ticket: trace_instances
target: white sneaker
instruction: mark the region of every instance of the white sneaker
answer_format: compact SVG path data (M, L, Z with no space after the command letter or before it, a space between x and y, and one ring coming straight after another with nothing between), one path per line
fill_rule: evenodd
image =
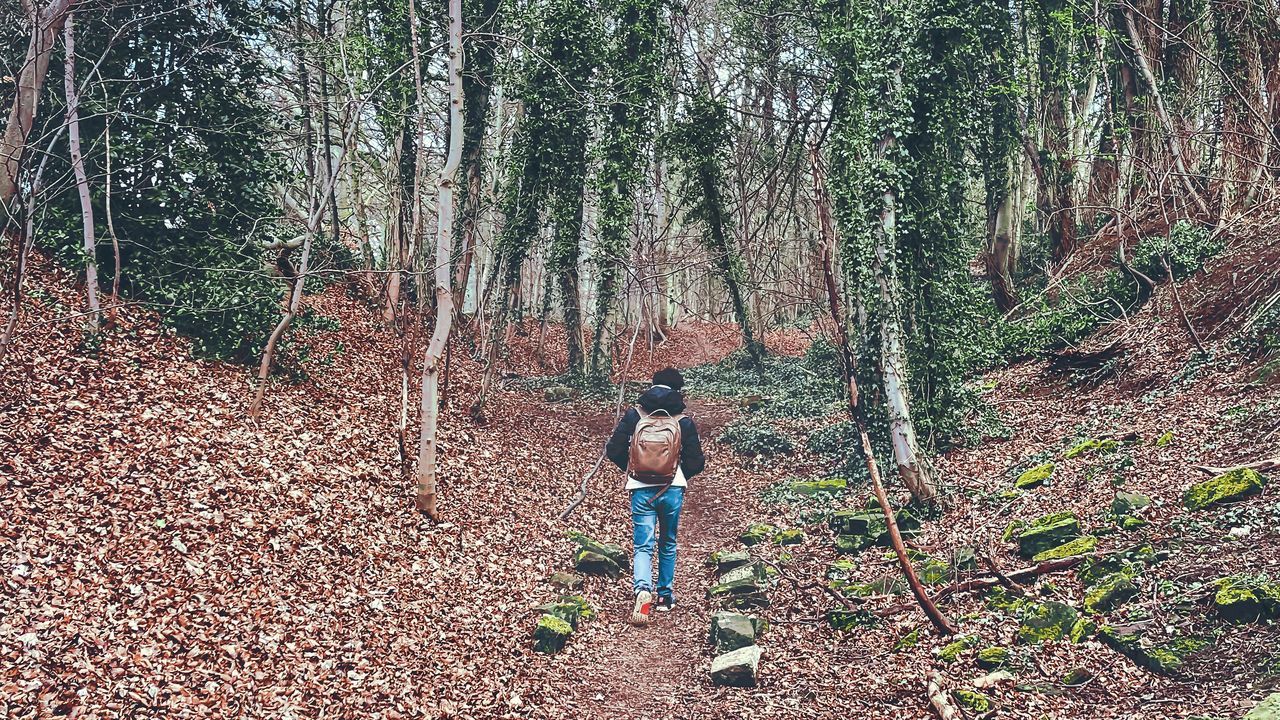
M636 595L634 608L631 617L631 623L635 625L643 625L648 624L651 618L652 600L652 594L646 590L641 590Z

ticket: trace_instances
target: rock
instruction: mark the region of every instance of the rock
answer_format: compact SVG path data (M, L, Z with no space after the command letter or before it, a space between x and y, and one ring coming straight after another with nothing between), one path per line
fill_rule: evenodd
M827 621L832 628L842 631L849 631L863 627L871 627L878 624L879 618L869 612L864 610L832 609L827 612Z
M1073 625L1068 636L1072 642L1078 644L1083 642L1094 636L1098 628L1097 624L1093 620L1086 618L1079 618Z
M1097 548L1098 539L1094 536L1083 536L1062 545L1040 552L1033 556L1033 561L1038 563L1058 559L1068 558L1093 552Z
M564 386L554 386L545 388L544 393L544 401L551 403L560 403L570 401L576 398L577 392L575 388Z
M755 563L732 568L721 576L718 582L707 590L707 598L718 600L728 607L745 608L768 608L766 573L763 565Z
M861 535L837 535L835 542L835 548L838 554L856 554L875 544L875 538Z
M1270 694L1244 716L1243 720L1280 720L1280 692Z
M753 687L757 684L759 663L762 651L758 646L752 645L734 650L717 656L712 660L710 672L711 679L716 685L736 687Z
M1063 545L1080 537L1080 524L1074 513L1067 511L1047 515L1038 519L1017 533L1018 551L1022 557L1031 558L1040 553Z
M938 659L946 663L952 663L956 661L963 652L973 646L979 639L973 636L961 636L941 649L938 653Z
M1029 601L1022 597L1015 595L1000 587L994 587L986 592L985 604L990 608L1007 612L1017 616L1028 605Z
M535 651L546 654L553 654L562 649L573 631L573 627L563 619L549 614L544 614L539 619L534 634L534 647Z
M1182 636L1161 642L1149 640L1145 637L1148 625L1135 625L1103 626L1098 633L1099 639L1137 664L1159 674L1172 675L1180 670L1188 656L1209 644L1200 638Z
M1110 612L1131 599L1138 594L1138 587L1128 575L1123 573L1117 573L1092 586L1085 594L1084 605L1085 611L1092 614L1101 614Z
M803 544L807 538L801 529L789 529L781 531L774 536L773 541L780 546L797 545Z
M968 710L972 713L980 715L991 712L995 706L994 701L988 696L979 692L962 688L958 688L950 692L957 703Z
M621 546L611 543L601 543L580 532L570 531L566 536L577 544L580 550L588 550L604 556L610 559L619 567L623 569L630 569L630 563L628 554Z
M837 536L837 550L844 552L856 552L876 544L886 547L890 545L887 525L882 511L877 509L843 510L833 513L828 524ZM900 532L904 538L915 537L920 527L920 523L908 510L896 510L895 519ZM841 548L839 537L848 537L843 543L845 549Z
M1151 498L1145 495L1138 493L1130 493L1122 491L1117 491L1111 505L1111 512L1113 516L1120 517L1129 516L1136 512L1151 506Z
M1094 677L1094 674L1085 668L1077 667L1071 670L1062 677L1061 682L1064 686L1073 687L1082 686Z
M788 484L787 489L792 493L802 496L827 496L844 494L847 489L847 480L843 478L831 478L822 480L804 481L795 481Z
M913 647L919 643L920 637L919 629L915 629L898 639L893 648L895 651Z
M1184 495L1184 505L1191 510L1200 510L1219 503L1235 501L1261 492L1266 483L1265 478L1256 471L1249 469L1238 469L1217 476L1207 481L1193 485Z
M614 560L602 554L589 550L580 550L575 558L575 569L586 574L607 576L615 579L621 577L622 569Z
M1028 644L1037 644L1060 640L1067 636L1078 617L1078 613L1073 607L1059 602L1050 601L1040 604L1029 605L1022 611L1020 624L1017 635L1019 640Z
M583 585L583 579L579 576L573 573L560 571L553 574L548 580L549 584L561 590L574 591L580 590Z
M568 623L575 631L578 627L580 620L588 619L594 616L594 611L581 595L563 595L558 601L542 605L537 608L542 614L554 616Z
M760 621L741 614L721 610L712 616L709 638L715 649L717 655L755 644L758 625Z
M1020 474L1015 481L1015 487L1018 489L1029 489L1038 487L1044 484L1053 474L1055 467L1053 462L1047 462L1032 468Z
M989 647L981 649L977 652L975 660L976 664L981 668L988 670L995 670L1008 666L1012 658L1010 651L1001 647Z
M1238 578L1223 578L1217 582L1218 589L1214 597L1214 604L1217 612L1227 620L1238 623L1247 623L1280 617L1280 583L1248 582Z
M1149 544L1139 544L1125 550L1111 553L1107 555L1086 560L1079 568L1078 577L1086 587L1091 587L1117 573L1122 573L1132 577L1140 575L1146 566L1163 559L1162 554L1156 552Z
M968 571L974 571L978 569L978 563L976 549L970 546L963 546L956 549L952 558L952 566L953 570L961 572Z
M745 546L752 546L770 539L779 531L772 525L761 523L749 525L744 532L740 535L739 539Z
M1071 459L1087 453L1101 452L1110 452L1116 450L1120 445L1114 440L1109 440L1089 439L1079 443L1068 450L1064 454L1064 459Z
M748 551L744 550L738 551L729 551L721 550L712 554L708 560L708 564L715 566L718 574L722 574L727 571L746 564L751 561L751 557Z
M1119 527L1125 531L1135 531L1150 525L1149 521L1135 516L1127 516L1120 519L1118 523Z

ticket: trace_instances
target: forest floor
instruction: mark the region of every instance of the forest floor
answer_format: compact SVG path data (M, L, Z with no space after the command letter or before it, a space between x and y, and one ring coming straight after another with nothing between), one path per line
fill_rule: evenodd
M0 379L0 473L7 495L0 514L0 711L5 718L83 717L836 718L930 718L924 679L935 668L949 687L973 687L973 648L948 665L936 655L947 644L909 603L876 627L836 632L823 619L833 600L812 587L838 558L815 508L768 499L779 480L821 472L820 457L742 458L713 441L739 411L737 400L694 394L690 405L710 452L710 464L688 492L681 528L676 611L643 628L629 626L630 579L585 578L584 596L597 609L556 656L536 655L529 640L539 605L556 597L546 578L573 565L568 529L627 546L630 530L620 474L606 466L580 509L563 524L556 519L597 457L615 416L610 399L551 405L517 377L501 383L480 426L465 417L480 372L456 347L441 441L441 526L411 513L413 488L400 465L394 427L399 410L398 340L337 288L307 302L340 328L308 330L308 377L272 382L260 421L248 421L249 368L190 359L187 346L140 309L126 309L102 348L87 347L74 323L55 321L77 306L71 278L40 261L29 308ZM1280 390L1213 338L1219 361L1194 362L1167 302L1156 302L1147 321L1124 332L1132 351L1097 381L1051 371L1046 361L1026 362L988 375L982 388L999 428L980 443L939 457L937 470L948 490L946 510L910 542L920 552L944 559L961 546L975 547L1006 570L1023 565L1000 535L1007 522L1070 508L1098 531L1117 487L1152 496L1151 525L1133 535L1102 532L1102 552L1146 541L1170 553L1140 581L1140 598L1103 621L1148 623L1169 634L1193 631L1209 641L1173 676L1154 674L1096 641L1018 646L1015 619L985 606L980 595L956 593L942 607L976 643L1013 649L1017 679L988 687L1000 718L1237 718L1276 685L1277 626L1228 624L1212 618L1202 589L1220 576L1241 572L1280 578L1280 508L1273 490L1242 503L1191 516L1180 508L1183 490L1205 476L1193 468L1273 457L1280 428ZM757 688L721 689L708 680L709 553L736 543L745 525L758 520L806 530L804 545L754 549L800 581L775 587ZM637 362L637 376L667 362L684 366L719 360L734 348L731 329L696 325ZM1139 439L1113 455L1060 459L1078 439L1133 431ZM1072 572L1027 584L1029 594L1078 604L1083 591ZM1008 495L1016 473L1047 458L1059 463L1049 486ZM857 557L850 581L893 573L893 564L874 548ZM770 337L770 348L798 355L809 339L796 331ZM554 372L539 368L522 338L511 371L521 375ZM779 423L797 438L835 418ZM1065 687L1060 678L1077 667L1091 676L1081 687Z

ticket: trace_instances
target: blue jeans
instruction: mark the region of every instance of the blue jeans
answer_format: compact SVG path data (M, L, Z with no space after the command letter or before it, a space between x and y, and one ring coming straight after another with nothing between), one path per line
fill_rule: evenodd
M658 578L656 592L659 597L673 598L672 586L674 577L677 549L677 532L685 487L669 487L654 503L653 499L661 488L644 488L631 491L631 511L633 523L633 569L634 591L638 593L642 590L653 591L652 570L654 547L658 548Z

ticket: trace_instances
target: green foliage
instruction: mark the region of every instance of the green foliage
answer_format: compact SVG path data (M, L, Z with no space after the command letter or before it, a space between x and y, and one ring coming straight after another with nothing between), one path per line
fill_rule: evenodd
M689 393L746 399L755 397L763 415L778 418L808 418L824 416L837 409L841 391L838 369L828 366L821 370L812 370L811 367L822 367L816 357L798 358L774 355L765 356L759 369L753 369L753 359L740 350L719 363L697 366L684 372Z
M100 59L93 91L82 98L81 133L95 214L99 268L103 288L109 287L116 273L106 221L106 134L110 118L111 180L111 219L121 246L121 293L156 307L168 325L191 337L197 355L246 360L258 354L279 314L281 286L269 277L260 243L296 233L276 224L275 187L285 179L281 157L272 139L280 134L271 109L254 91L271 72L258 46L271 19L268 5L242 0L178 5L148 0L77 15L78 55ZM79 199L74 187L64 182L48 186L50 201L44 238L60 257L82 265ZM40 116L51 124L62 123L64 99L60 82L48 82ZM45 177L66 179L70 174L68 156L54 153ZM129 28L128 42L113 42L119 28Z
M1144 238L1133 249L1132 265L1159 283L1169 278L1165 266L1166 260L1173 273L1173 279L1179 281L1186 279L1201 268L1206 260L1222 252L1225 248L1225 241L1211 233L1208 228L1194 225L1184 220L1179 220L1170 230L1168 237L1156 236Z
M728 445L737 453L741 455L766 457L791 453L794 449L791 441L766 422L749 418L740 418L726 426L717 440Z

